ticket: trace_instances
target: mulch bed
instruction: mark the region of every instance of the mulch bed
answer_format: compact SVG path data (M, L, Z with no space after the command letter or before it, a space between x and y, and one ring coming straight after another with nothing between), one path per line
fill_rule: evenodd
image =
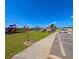
M29 39L27 43L27 39L25 43L24 41L24 45L32 45L37 41L30 40Z

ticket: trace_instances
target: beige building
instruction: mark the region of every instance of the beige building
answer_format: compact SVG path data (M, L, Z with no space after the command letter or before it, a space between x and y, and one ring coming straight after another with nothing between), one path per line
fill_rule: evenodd
M49 27L47 27L46 30L46 32L49 32L53 30Z
M68 32L72 32L74 30L70 28L67 29Z

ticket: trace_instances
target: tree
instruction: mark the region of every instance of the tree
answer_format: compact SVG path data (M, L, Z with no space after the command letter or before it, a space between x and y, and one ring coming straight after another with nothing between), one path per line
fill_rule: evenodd
M57 26L56 28L55 24L51 24L50 26L52 31L56 31L56 30Z
M14 32L13 31L13 25L9 25L7 32L10 33Z
M36 25L35 30L39 31L41 29L38 25L37 27Z
M13 24L13 32L17 32L17 29L16 24Z
M27 45L28 43L28 35L29 27L24 26L24 32L26 33L27 39Z

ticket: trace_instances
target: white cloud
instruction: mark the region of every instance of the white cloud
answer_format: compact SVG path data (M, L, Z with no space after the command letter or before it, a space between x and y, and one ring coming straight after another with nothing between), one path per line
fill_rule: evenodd
M30 24L25 25L30 27L30 28L34 26Z
M55 21L53 22L52 23L52 24L56 24L56 21Z
M46 27L50 26L48 25L44 26Z

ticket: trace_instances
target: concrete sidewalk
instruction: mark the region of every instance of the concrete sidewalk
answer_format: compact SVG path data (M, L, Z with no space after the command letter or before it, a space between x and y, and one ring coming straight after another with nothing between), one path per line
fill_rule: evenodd
M56 33L54 33L45 38L37 42L31 46L25 49L16 55L12 57L14 58L11 59L48 59L48 56L52 46L54 39L56 35Z

